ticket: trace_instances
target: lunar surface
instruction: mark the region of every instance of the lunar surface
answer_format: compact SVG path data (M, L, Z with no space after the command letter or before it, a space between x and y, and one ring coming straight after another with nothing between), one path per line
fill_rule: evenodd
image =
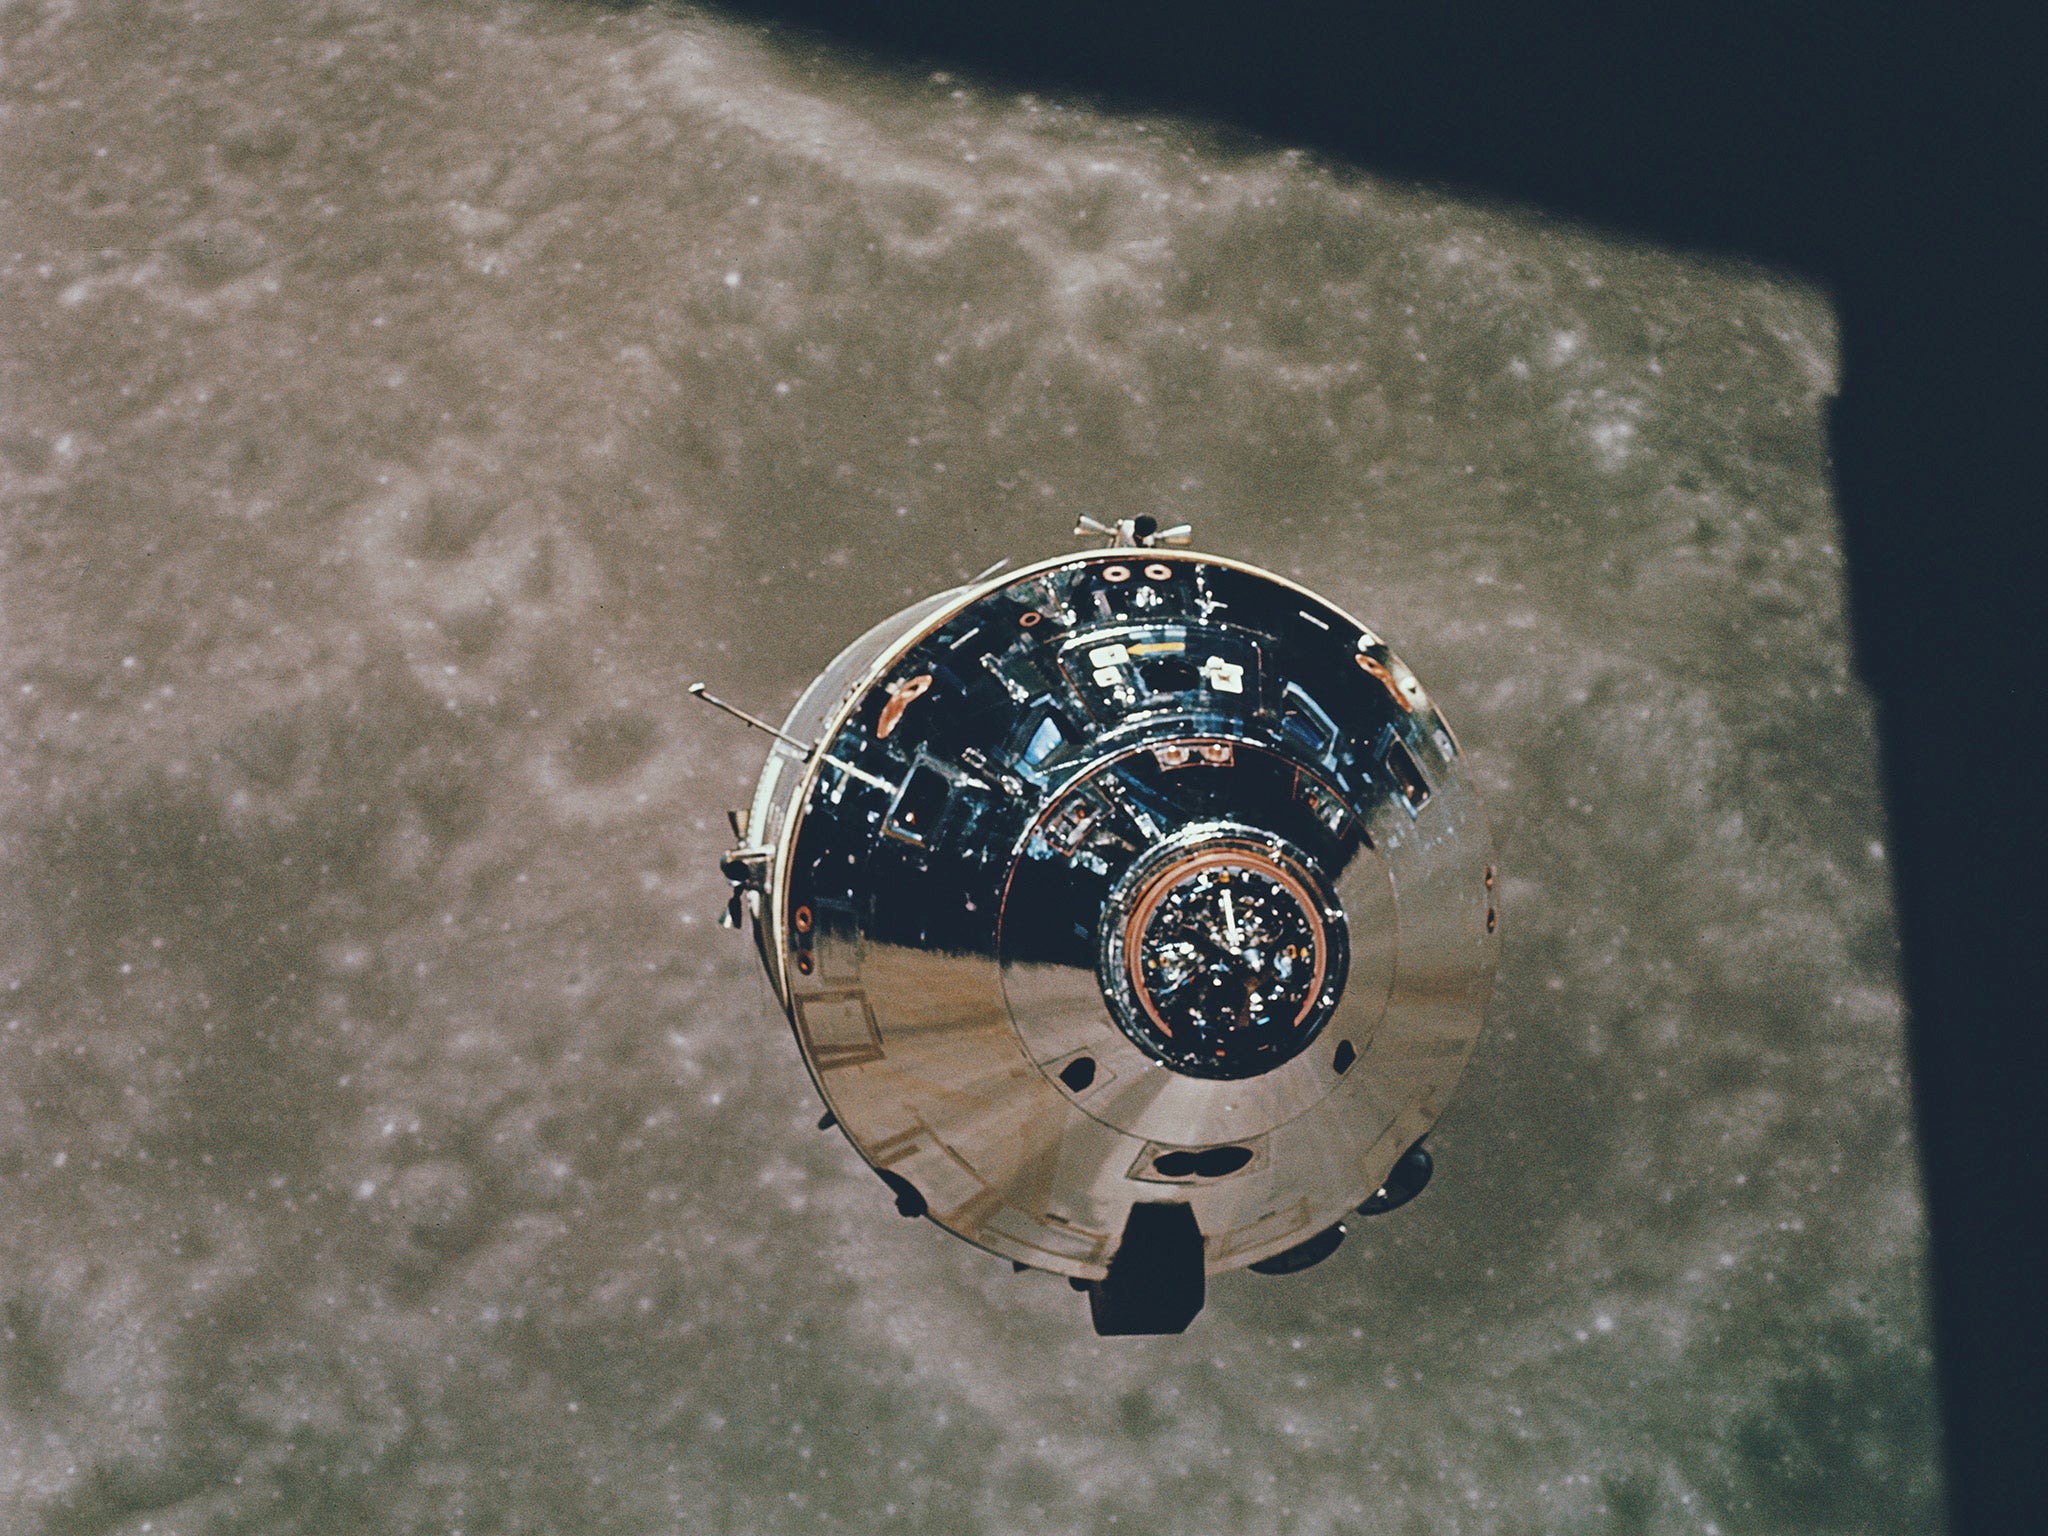
M0 16L0 1528L30 1536L593 1533L1669 1533L1931 1533L1941 1522L1920 1206L1871 707L1851 668L1823 423L1839 362L1826 299L1767 273L1629 245L1205 129L866 62L694 11L521 0L186 0L119 6L15 0ZM720 930L719 853L764 745L684 695L689 680L771 714L869 623L998 559L1056 552L1081 513L1192 521L1198 545L1302 579L1385 634L1456 724L1500 847L1503 958L1486 1034L1431 1144L1436 1182L1302 1276L1223 1275L1186 1336L1101 1340L1073 1292L906 1219L820 1111L746 938Z

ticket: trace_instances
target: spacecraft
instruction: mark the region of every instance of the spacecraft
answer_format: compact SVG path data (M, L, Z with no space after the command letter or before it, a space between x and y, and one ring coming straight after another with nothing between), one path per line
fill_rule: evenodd
M1430 1177L1423 1137L1441 1113L1478 1036L1497 958L1494 852L1456 737L1414 675L1375 632L1302 586L1256 565L1184 548L1190 533L1141 517L1076 529L1107 541L928 596L856 638L808 686L779 728L691 689L775 737L723 868L733 887L729 925L750 920L762 963L833 1123L894 1193L897 1210L1085 1292L1099 1334L1179 1333L1203 1307L1207 1277L1243 1267L1268 1274L1303 1270L1337 1248L1348 1220L1404 1204Z

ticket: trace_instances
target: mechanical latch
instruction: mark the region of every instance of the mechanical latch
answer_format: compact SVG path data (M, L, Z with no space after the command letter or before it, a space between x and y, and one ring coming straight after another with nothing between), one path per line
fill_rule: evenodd
M720 926L737 929L744 913L760 916L760 896L765 890L771 848L759 845L738 846L721 857L720 869L733 888Z

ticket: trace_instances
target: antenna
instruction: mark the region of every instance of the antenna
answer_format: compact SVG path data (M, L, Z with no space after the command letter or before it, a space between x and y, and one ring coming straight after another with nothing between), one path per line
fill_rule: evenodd
M1077 538L1098 537L1106 540L1106 548L1150 548L1161 544L1183 546L1191 542L1192 528L1184 523L1161 529L1156 518L1146 515L1116 520L1113 524L1106 524L1084 513L1077 518L1074 534Z
M702 682L688 684L689 694L751 727L764 732L805 754L806 759L815 757L853 777L893 795L898 787L887 780L821 750L819 743L801 741L754 715L710 694Z

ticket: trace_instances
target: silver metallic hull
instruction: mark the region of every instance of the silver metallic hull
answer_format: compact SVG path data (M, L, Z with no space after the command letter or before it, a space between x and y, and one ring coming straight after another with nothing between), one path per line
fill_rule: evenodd
M816 750L778 742L768 756L732 862L768 973L820 1092L846 1135L911 1208L994 1254L1100 1286L1140 1225L1170 1218L1206 1274L1287 1258L1371 1199L1442 1111L1478 1035L1497 955L1491 840L1448 727L1414 677L1369 629L1299 586L1240 562L1176 551L1115 549L1062 557L926 599L861 636L826 668L789 713L783 732ZM1298 913L1298 1004L1250 943L1160 938L1160 878L1197 904L1218 878ZM1208 1042L1202 1010L1171 1016L1145 992L1153 975L1181 987L1192 968L1226 991L1232 964L1258 966L1241 993L1268 1010ZM1133 894L1184 843L1188 860Z

